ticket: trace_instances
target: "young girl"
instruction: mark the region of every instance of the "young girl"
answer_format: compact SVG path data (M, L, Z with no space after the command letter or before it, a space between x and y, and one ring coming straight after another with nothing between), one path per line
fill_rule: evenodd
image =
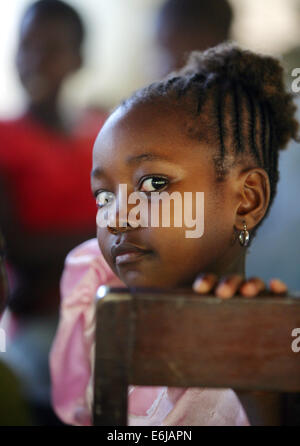
M283 71L277 60L244 51L231 44L223 44L201 53L192 53L186 66L166 79L139 90L114 111L104 125L95 143L93 157L92 188L98 207L98 247L95 240L88 241L71 252L67 257L62 282L61 320L50 358L53 386L53 402L58 415L68 424L91 424L93 355L95 322L94 307L94 296L99 285L106 284L132 287L191 288L200 293L214 292L218 297L229 298L237 292L248 298L258 294L266 287L259 278L245 279L245 266L246 246L250 244L259 225L267 214L275 194L278 177L277 164L278 150L284 148L291 138L296 139L298 124L294 118L295 108L290 95L285 92L283 82ZM131 387L129 394L129 424L134 425L249 425L249 420L236 394L230 389L184 389L160 387ZM166 227L136 226L129 218L133 206L128 204L128 214L114 224L101 225L106 212L115 202L118 218L121 202L119 184L126 185L128 194L135 191L142 192L150 199L151 193L171 192L204 192L204 234L198 238L185 238L185 227ZM273 279L270 283L270 291L282 293L287 289L281 281ZM260 393L253 400L259 409L267 406ZM260 421L267 422L264 413Z

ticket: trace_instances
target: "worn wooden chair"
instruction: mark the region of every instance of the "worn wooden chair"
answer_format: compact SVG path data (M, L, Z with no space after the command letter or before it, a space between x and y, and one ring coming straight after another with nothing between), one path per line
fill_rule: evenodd
M107 289L105 297L97 300L97 316L93 419L95 425L118 426L127 425L127 401L129 384L158 386L228 388L239 390L262 390L278 392L300 392L300 354L292 349L298 341L292 333L295 328L300 327L300 299L288 297L275 297L267 296L248 299L240 297L224 300L211 296L202 297L198 295L177 290L171 293L140 291L130 292L125 289Z

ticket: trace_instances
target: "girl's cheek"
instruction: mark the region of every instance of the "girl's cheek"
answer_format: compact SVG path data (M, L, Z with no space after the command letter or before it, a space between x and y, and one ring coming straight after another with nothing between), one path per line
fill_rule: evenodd
M108 225L112 226L116 226L116 206L115 201L114 203L110 205L106 205L105 207L101 208L98 209L96 216L96 222L97 228L101 229L105 229Z
M97 238L99 247L102 253L105 251L105 242L104 244L105 238L104 229L101 229L97 227Z

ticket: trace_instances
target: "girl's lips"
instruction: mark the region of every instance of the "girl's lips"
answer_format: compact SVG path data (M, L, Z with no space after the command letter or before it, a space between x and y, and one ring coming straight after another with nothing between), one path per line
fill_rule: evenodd
M128 263L132 263L137 261L142 258L146 255L153 252L149 250L128 242L124 242L117 245L112 246L111 251L113 262L117 265Z
M137 261L146 256L150 254L150 251L135 251L133 252L129 252L120 254L115 257L116 266L117 265L129 263L132 263Z

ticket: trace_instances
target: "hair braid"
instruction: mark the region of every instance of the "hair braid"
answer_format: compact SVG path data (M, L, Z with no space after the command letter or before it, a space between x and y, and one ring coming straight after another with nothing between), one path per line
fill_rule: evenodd
M249 145L252 149L254 156L260 166L262 163L258 148L257 149L256 138L256 110L253 98L250 93L246 90L245 89L248 102L249 118L249 130L248 134L249 136L248 143Z
M220 146L220 155L222 160L224 159L226 151L224 141L224 137L223 116L223 106L224 108L223 101L223 90L222 85L220 85L216 93L216 109L218 125L219 134Z

